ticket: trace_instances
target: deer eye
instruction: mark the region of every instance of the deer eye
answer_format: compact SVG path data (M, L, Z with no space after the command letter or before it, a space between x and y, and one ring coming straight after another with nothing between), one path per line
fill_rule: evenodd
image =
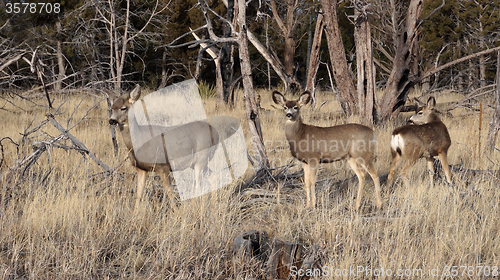
M119 110L124 111L125 111L129 108L126 107L123 107Z
M293 108L294 110L298 110L300 108L298 106L294 106Z

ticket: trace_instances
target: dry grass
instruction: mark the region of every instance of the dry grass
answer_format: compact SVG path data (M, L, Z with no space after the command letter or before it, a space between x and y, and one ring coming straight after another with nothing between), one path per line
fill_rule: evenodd
M304 209L305 199L299 180L292 178L275 182L271 180L258 186L275 191L279 185L290 200L282 204L257 203L244 209L240 208L234 187L229 186L209 195L183 202L174 210L163 199L159 179L150 176L143 202L136 216L132 215L136 175L129 163L125 162L116 176L108 177L98 174L103 171L90 159L85 159L77 152L53 148L46 152L29 171L6 188L2 185L2 196L6 196L4 208L0 209L0 279L28 278L47 279L117 278L162 279L248 279L265 277L256 265L232 264L232 241L238 234L250 230L263 230L280 240L321 245L321 265L326 273L349 273L348 278L370 278L393 279L399 268L408 273L423 273L422 279L429 278L429 270L437 268L440 275L446 273L445 266L458 266L459 278L465 278L473 266L475 276L480 272L478 266L500 267L500 191L497 186L499 178L473 178L467 181L454 175L455 187L449 187L440 179L434 188L430 190L425 161L418 162L411 175L412 188L383 186L384 209L378 213L373 211L373 183L368 179L362 214L351 212L356 181L345 191L333 190L331 184L354 176L353 172L340 163L324 165L317 178L318 208L312 211ZM65 102L56 118L64 127L79 123L70 131L111 168L119 166L127 156L119 135L120 152L114 156L107 121L106 103L98 97L75 95ZM498 169L499 158L496 154L483 156L478 163L478 114L457 111L454 118L442 117L450 131L452 142L449 155L449 164L459 164L466 168L485 168ZM262 106L270 111L262 113L262 125L269 157L273 168L296 162L291 158L285 142L282 112L271 107L270 93L262 90ZM32 121L32 127L41 123L49 111L26 100L10 98L20 109L7 104L0 113L0 138L8 137L21 144L21 134ZM380 175L387 173L390 163L389 142L391 130L404 122L405 116L393 124L377 128L376 133L380 143L376 167ZM305 122L324 126L357 121L356 117L328 119L306 109L303 113ZM31 153L31 143L60 134L48 123L38 133L33 133L20 148L20 156ZM214 100L205 100L207 115L230 115L239 118L246 128L241 102L236 110L216 108ZM2 170L17 163L16 147L3 140L5 160ZM336 101L330 101L321 108L321 113L339 110ZM486 137L490 114L485 110L481 143ZM372 276L360 273L353 277L349 269L372 268ZM377 271L391 269L393 277L373 276ZM457 96L447 95L438 98L438 102L449 101ZM297 164L289 168L287 174L301 170ZM326 94L319 94L319 102L330 97ZM65 96L58 96L55 103L62 102ZM247 146L251 153L252 147L247 139ZM42 104L43 99L33 101Z

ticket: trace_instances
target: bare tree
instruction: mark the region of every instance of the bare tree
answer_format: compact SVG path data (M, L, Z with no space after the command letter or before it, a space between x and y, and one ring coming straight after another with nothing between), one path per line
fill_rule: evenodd
M157 0L145 24L139 29L137 29L132 25L130 20L133 13L130 9L130 0L126 0L126 7L123 15L117 10L119 6L115 0L100 1L95 0L92 2L100 17L99 19L106 25L106 29L108 33L110 51L109 59L110 73L115 90L120 90L122 85L124 65L130 51L129 47L139 35L143 35L144 31L156 16L166 9L167 5L160 7L160 2Z
M356 50L357 72L357 88L360 119L362 124L372 127L374 122L373 115L374 117L375 93L375 78L372 52L371 31L368 8L370 6L368 2L369 1L359 0L354 1L355 16L354 20L355 24L355 40Z
M317 16L315 29L314 32L314 36L311 43L311 48L309 54L306 81L306 85L305 90L310 91L312 95L313 101L313 108L315 104L315 80L318 69L320 62L320 50L323 32L324 26L324 18L323 13L324 12L320 11Z
M289 76L293 76L294 68L294 61L296 45L295 36L295 28L297 23L297 19L295 14L300 2L302 1L297 0L285 0L284 3L285 14L283 18L281 17L276 4L276 0L270 0L270 4L274 19L278 26L283 36L285 45L284 50L284 63L285 71Z
M357 98L355 94L356 91L353 82L353 80L349 73L345 51L338 22L337 11L337 0L321 0L322 9L324 13L325 27L325 32L328 44L328 48L330 56L330 60L336 85L338 89L338 101L344 112L348 115L353 115L356 111Z
M253 86L250 56L248 49L248 36L247 31L248 29L246 21L246 0L237 0L238 14L237 20L239 29L238 38L239 53L241 66L241 72L244 89L244 93L246 117L252 137L251 140L255 149L254 153L260 166L258 168L266 167L269 165L263 139L262 131L260 123L259 110L256 101L255 92Z
M64 57L62 49L62 27L61 22L59 19L56 23L57 34L56 35L56 45L58 68L58 73L56 82L54 88L56 92L57 92L61 91L62 87L62 80L63 82L65 76L65 72Z
M243 0L237 0L235 7L237 17L236 26L229 22L210 8L204 0L199 0L199 4L203 12L206 24L181 36L168 45L170 47L192 46L194 44L207 44L201 51L202 52L209 49L212 45L228 43L237 44L240 61L241 73L244 90L245 110L250 133L251 133L251 140L254 147L253 155L256 157L258 168L267 167L269 163L267 157L266 150L264 144L259 114L255 92L253 86L250 56L248 49L248 44L250 35L246 21L246 7L247 3ZM226 37L219 36L215 33L210 15L213 15L227 24L231 29L231 37ZM195 32L206 28L209 36L207 39L202 39L177 45L178 41Z
M495 104L496 108L490 122L490 127L485 146L485 151L490 153L494 150L497 137L498 133L500 130L500 49L497 53L497 57L496 80L496 85Z
M419 20L423 7L423 0L411 0L403 17L402 7L397 6L401 4L391 0L389 8L386 6L381 8L389 9L391 12L394 48L395 52L390 75L386 84L384 94L379 105L379 120L386 120L397 115L407 99L408 92L414 86L414 81L410 78L411 72L411 63L414 58L414 47L418 42L418 34Z

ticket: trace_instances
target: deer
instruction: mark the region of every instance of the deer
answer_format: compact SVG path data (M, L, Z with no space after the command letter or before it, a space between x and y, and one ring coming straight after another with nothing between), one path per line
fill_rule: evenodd
M417 106L416 114L411 117L408 125L401 126L393 131L390 144L391 149L392 161L388 178L388 183L390 187L394 179L395 171L404 160L405 164L401 170L401 175L404 185L409 186L407 176L410 170L416 163L418 159L423 158L427 159L427 164L430 176L431 186L434 187L434 169L433 160L435 156L439 156L442 165L448 182L451 184L451 175L448 164L447 157L448 150L451 144L451 139L446 126L440 119L435 110L436 101L434 97L430 97L425 105L416 98Z
M354 209L356 212L360 208L366 171L370 174L375 186L375 190L376 204L378 208L382 208L382 202L380 196L380 185L379 178L373 164L375 158L376 142L374 131L370 128L366 126L352 123L328 127L322 127L304 124L300 113L300 109L311 101L312 98L310 92L306 91L296 100L288 100L278 91L272 92L272 98L275 104L282 106L286 116L285 127L285 135L290 147L291 154L302 163L304 174L304 188L306 192L306 208L316 208L316 197L315 186L318 168L320 163L328 163L346 159L352 169L358 178L358 190Z
M137 170L137 188L134 212L138 209L147 178L148 173L153 171L159 174L163 184L165 192L169 199L172 207L176 206L175 198L172 189L171 171L176 170L184 170L189 167L195 170L195 188L199 189L201 182L201 174L208 170L208 161L214 156L215 150L210 148L217 144L220 139L216 130L206 122L200 121L191 122L181 126L166 131L165 134L170 133L174 135L181 143L173 149L168 150L168 159L166 155L164 160L156 162L144 162L138 159L132 142L132 138L129 126L128 112L132 105L139 100L141 93L141 89L138 84L128 95L118 97L111 92L106 92L112 101L109 124L118 127L120 131L128 151L128 155L132 166ZM152 129L159 128L155 126L143 126L138 128L147 133ZM152 139L158 142L148 146L162 146L161 139L165 140L162 134L162 138L157 137ZM152 149L146 145L144 145L146 149ZM174 164L172 158L176 159Z

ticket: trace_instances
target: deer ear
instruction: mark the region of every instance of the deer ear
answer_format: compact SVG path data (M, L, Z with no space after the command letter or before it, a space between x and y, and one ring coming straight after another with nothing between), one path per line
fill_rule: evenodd
M434 109L436 104L436 102L435 98L431 96L431 98L430 96L427 102L427 108L432 109Z
M298 101L299 105L299 106L303 106L307 104L312 100L311 95L309 91L304 92L301 96L300 96Z
M104 89L101 91L105 93L103 94L106 94L109 99L113 102L118 98L114 93L112 90L106 89Z
M278 91L274 91L272 94L272 98L274 102L275 103L279 105L285 106L286 100L284 96L279 92Z
M425 103L420 101L418 98L414 97L413 99L415 104L418 106L416 107L424 107L425 105Z
M129 94L129 102L132 103L133 103L138 100L141 94L141 89L140 85L137 84L134 88Z

